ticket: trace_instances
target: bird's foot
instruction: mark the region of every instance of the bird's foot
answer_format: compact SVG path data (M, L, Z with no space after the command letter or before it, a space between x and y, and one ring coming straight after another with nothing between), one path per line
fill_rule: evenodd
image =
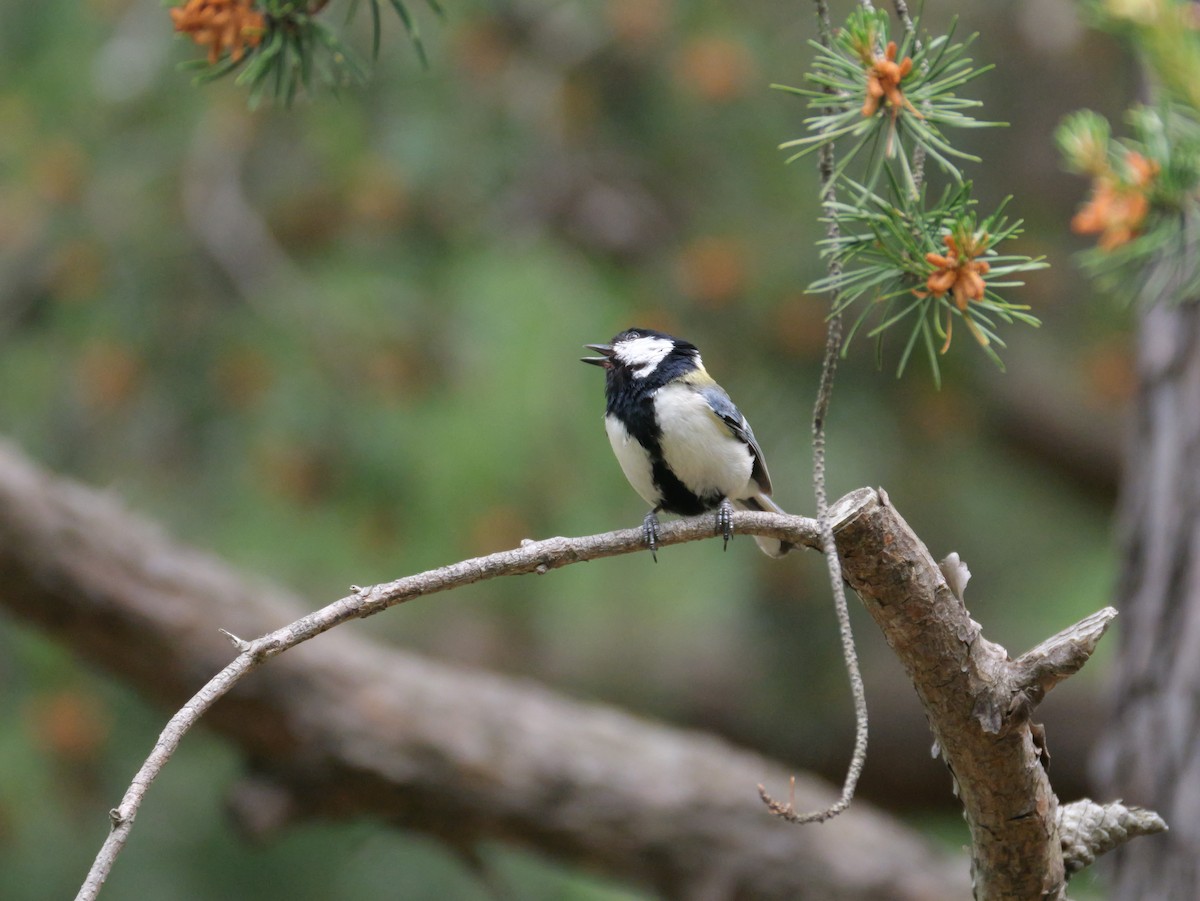
M656 510L651 510L645 517L643 521L643 534L644 540L651 552L654 562L657 562L657 556L656 552L658 547L659 525Z
M723 539L723 549L727 549L728 543L733 536L734 532L733 525L733 515L734 509L732 504L727 497L721 501L717 509L716 516L716 533L722 535Z

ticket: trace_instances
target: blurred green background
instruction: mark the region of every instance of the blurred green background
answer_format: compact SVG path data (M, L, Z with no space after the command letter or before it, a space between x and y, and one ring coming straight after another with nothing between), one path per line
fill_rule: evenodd
M433 65L424 72L393 19L370 85L253 113L229 79L197 91L175 65L201 52L177 38L159 0L48 0L0 5L0 430L48 467L109 489L184 539L288 585L317 607L347 590L536 538L638 525L645 509L621 475L602 432L602 374L577 362L582 347L638 323L689 337L755 426L784 508L811 513L809 422L824 331L824 302L802 291L818 275L815 171L809 160L785 167L777 143L799 135L802 102L767 85L800 83L815 32L810 5L769 1L451 2L445 24L417 9ZM918 362L900 383L860 340L841 367L829 427L830 494L881 485L938 558L957 549L975 573L967 603L990 637L1017 653L1108 601L1115 567L1109 541L1123 408L1132 387L1128 312L1093 294L1073 265L1067 223L1086 186L1060 172L1050 134L1063 113L1085 105L1116 116L1136 90L1130 67L1108 40L1084 30L1068 0L928 2L929 27L983 33L971 55L998 68L976 84L985 117L1013 125L961 136L986 161L967 170L986 209L1010 193L1028 232L1014 251L1050 257L1021 295L1046 322L1041 330L1007 329L1009 374L1000 374L962 334L946 359L940 393ZM567 692L708 730L839 781L851 747L852 718L823 564L814 553L772 562L741 538L723 555L713 541L566 569L545 579L501 580L395 610L366 624L380 639L467 665L532 676ZM166 717L19 623L0 614L0 897L58 898L76 890L107 828L106 818ZM104 897L486 898L467 868L426 839L365 824L302 827L266 848L245 847L222 818L221 795L240 767L235 752L203 732L190 736L150 796ZM966 834L904 676L862 611L854 610L875 721L864 793L959 846ZM1066 800L1086 791L1085 751L1103 712L1104 656L1045 706L1057 788ZM516 897L600 899L642 897L531 856L494 848L485 853ZM347 39L365 51L370 42L364 14ZM311 852L333 848L335 867Z

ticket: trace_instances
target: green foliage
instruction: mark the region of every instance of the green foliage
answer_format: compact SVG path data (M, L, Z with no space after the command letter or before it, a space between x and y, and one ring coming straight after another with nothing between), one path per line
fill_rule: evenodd
M1143 0L1137 3L1116 3L1111 0L1094 0L1085 5L1095 25L1126 40L1137 53L1151 79L1154 103L1130 107L1125 116L1130 135L1116 138L1107 119L1086 109L1066 117L1055 136L1067 170L1093 178L1092 195L1072 221L1075 232L1099 235L1096 247L1080 254L1080 265L1103 291L1137 302L1178 302L1200 297L1200 262L1194 249L1200 223L1200 35L1196 31L1194 4L1177 0Z
M1200 296L1200 266L1194 250L1196 229L1200 226L1200 126L1195 117L1195 111L1164 97L1156 107L1137 105L1126 114L1131 136L1114 138L1108 122L1101 116L1085 109L1066 118L1055 135L1067 169L1093 178L1092 196L1073 221L1076 232L1100 234L1097 246L1080 254L1080 264L1101 289L1114 296L1140 302L1177 301Z
M810 40L818 55L805 79L816 88L773 87L808 98L808 107L818 112L803 123L811 134L782 144L783 149L800 148L788 162L811 153L824 144L847 136L850 144L842 149L838 175L866 147L872 148L867 184L874 184L885 159L899 160L918 147L958 180L962 176L951 158L979 162L978 158L953 147L943 134L942 127L984 127L1002 124L976 120L962 111L982 105L979 101L957 96L955 91L993 67L974 68L965 52L975 36L962 43L951 43L955 26L952 21L949 34L916 40L917 29L906 32L897 46L889 41L887 11L858 8L838 33L830 49ZM877 67L896 62L904 73L899 86L904 102L897 104L871 93L872 78L878 87Z
M1090 110L1080 110L1068 116L1056 131L1055 140L1063 156L1067 169L1077 174L1088 175L1101 171L1109 164L1111 131L1108 121L1102 116Z
M1200 108L1200 82L1196 77L1200 69L1200 35L1197 31L1194 3L1186 0L1085 0L1082 5L1094 26L1122 38L1135 49L1160 88L1175 101L1193 109Z
M248 89L250 106L255 107L268 95L285 106L291 104L301 89L310 94L318 84L336 92L341 87L365 82L369 74L367 66L319 16L329 7L323 0L261 0L257 8L265 17L265 30L259 41L244 53L225 53L215 62L203 59L182 63L182 68L199 70L195 79L200 85L238 71L236 83ZM423 67L429 64L416 19L402 0L388 0L389 6L402 23ZM382 28L381 0L369 0L372 37L371 58L376 59L380 51ZM345 20L348 25L358 13L361 0L349 0ZM425 0L428 7L440 17L445 13L437 0Z
M825 201L826 221L835 225L821 246L830 274L810 284L809 292L834 294L831 316L846 313L857 303L862 305L842 347L846 354L854 336L873 316L879 320L866 333L876 339L880 366L883 334L894 327L908 329L896 372L902 375L918 343L924 349L935 383L941 383L939 359L950 347L954 320L958 317L986 354L1003 369L996 347L1005 346L997 333L998 323L1039 325L1026 306L1007 301L998 291L1024 284L1012 276L1046 266L1041 258L997 254L995 246L1019 233L1020 221L1008 222L1001 207L981 220L956 161L979 161L951 145L943 128L973 128L1002 124L979 121L963 112L980 104L955 92L992 67L975 68L965 52L971 41L953 43L954 22L946 35L917 37L920 23L912 23L898 44L890 39L887 12L859 7L827 46L810 41L818 53L806 78L813 88L783 88L804 97L818 114L804 120L810 135L782 144L781 149L800 148L788 162L838 142L839 161L831 172L834 195ZM929 206L923 171L926 158L935 160L952 183ZM855 181L846 172L867 148L864 176Z
M853 203L835 202L826 207L844 232L822 242L822 254L833 263L830 275L811 284L810 291L835 293L834 314L842 314L859 301L867 300L847 333L846 345L873 315L879 322L867 331L881 349L884 332L907 322L908 334L896 369L901 376L918 342L925 350L935 381L940 382L939 354L949 348L954 318L959 318L986 353L1003 368L993 345L1005 346L996 332L997 321L1038 325L1038 320L1026 312L1030 308L1009 303L996 290L1024 284L1011 276L1046 266L1043 261L1025 256L997 254L996 246L1020 233L1021 220L1010 221L1003 215L1007 201L991 214L978 221L969 182L947 188L934 205L926 207L924 191L917 198L893 184L892 200L858 185ZM987 276L983 295L956 303L954 292L933 293L928 286L939 270L930 259L946 260L953 250L966 266L984 267Z

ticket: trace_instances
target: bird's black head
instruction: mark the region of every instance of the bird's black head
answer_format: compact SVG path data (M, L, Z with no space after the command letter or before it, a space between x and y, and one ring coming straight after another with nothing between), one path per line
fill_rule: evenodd
M610 344L584 345L602 355L598 357L584 357L581 361L604 367L607 371L609 383L644 380L649 378L660 383L676 377L701 365L698 349L692 343L652 329L636 327L625 330L615 336Z

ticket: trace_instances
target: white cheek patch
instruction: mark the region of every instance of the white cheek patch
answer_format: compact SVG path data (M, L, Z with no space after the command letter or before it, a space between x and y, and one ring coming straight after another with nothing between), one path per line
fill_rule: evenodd
M644 378L653 372L670 353L674 346L672 341L658 337L643 337L625 341L616 346L614 355L617 361L630 367L635 378Z

